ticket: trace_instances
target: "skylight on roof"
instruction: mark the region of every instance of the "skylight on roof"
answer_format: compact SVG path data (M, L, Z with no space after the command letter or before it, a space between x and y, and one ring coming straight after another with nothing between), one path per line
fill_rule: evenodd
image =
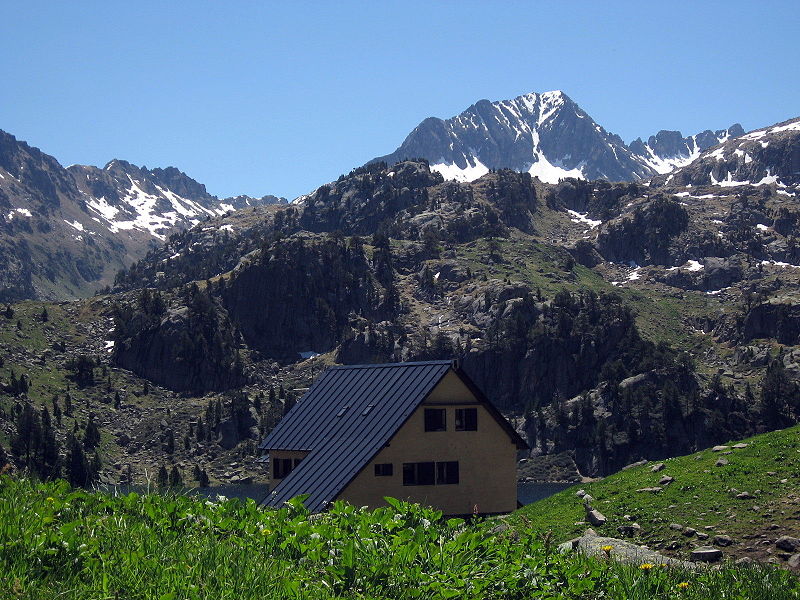
M339 418L343 416L347 411L350 407L349 405L344 405L336 415L337 418Z
M375 405L370 404L364 409L361 415L361 416L365 416L371 411L374 406Z

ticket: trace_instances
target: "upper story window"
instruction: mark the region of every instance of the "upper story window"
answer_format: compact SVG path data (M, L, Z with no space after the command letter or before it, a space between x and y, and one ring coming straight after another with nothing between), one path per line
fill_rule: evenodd
M462 408L455 410L455 429L458 431L477 431L477 408Z
M284 479L300 461L302 459L297 459L285 458L287 459L279 458L273 458L272 465L272 475L273 479Z
M425 432L438 431L446 431L446 409L425 409L424 413L425 425Z

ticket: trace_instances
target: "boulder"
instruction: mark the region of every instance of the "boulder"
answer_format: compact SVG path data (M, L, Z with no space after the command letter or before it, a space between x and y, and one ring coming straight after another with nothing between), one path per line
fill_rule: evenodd
M648 487L637 489L637 492L656 493L661 492L663 488L655 486L657 487Z
M729 450L729 446L723 445L716 445L718 446L714 446L711 450L713 452L719 452Z
M606 517L598 511L594 509L590 509L586 511L586 520L591 524L595 526L600 526L604 525L607 521Z
M756 497L748 492L741 492L734 496L738 499L752 499Z
M732 448L737 449L742 449L748 447L749 444L745 443L737 443L732 446Z
M690 555L690 560L697 562L715 562L720 560L723 555L722 551L716 548L708 546L702 546L693 550Z
M641 460L636 462L635 462L622 467L622 471L627 470L647 464L648 460Z
M685 527L687 528L683 529L682 534L687 537L691 537L695 535L697 532L694 528L689 527Z
M733 544L733 539L726 535L717 535L713 537L712 543L717 546L725 547L729 546Z
M800 538L798 538L787 536L782 536L775 541L775 545L782 550L789 552L796 553L800 552Z
M663 486L667 485L673 482L674 478L670 476L664 476L659 480L659 484Z
M729 464L728 460L724 458L721 458L716 461L715 466L718 467L725 466Z
M800 569L800 553L796 553L791 556L787 561L788 566L793 569Z
M625 537L633 537L641 533L642 529L638 523L631 523L633 524L620 526L616 529Z
M658 472L664 469L665 468L665 464L663 463L659 463L655 465L651 468L652 473L653 472Z

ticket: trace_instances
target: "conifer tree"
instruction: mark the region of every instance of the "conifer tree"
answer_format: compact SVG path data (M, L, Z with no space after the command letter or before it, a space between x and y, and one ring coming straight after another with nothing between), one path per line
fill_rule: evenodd
M183 480L179 470L178 470L177 466L173 464L172 468L169 474L168 483L170 487L183 487Z
M166 467L162 464L159 468L157 476L157 484L159 488L166 488L169 483L169 475Z
M67 452L66 456L65 473L66 478L73 486L88 487L92 480L90 473L90 469L83 447L74 433L67 434L66 444Z
M88 451L94 449L99 445L101 438L99 428L96 423L94 413L90 413L85 429L83 439L83 443L84 449Z
M62 423L62 412L58 401L58 397L59 396L55 395L52 397L53 415L58 426L61 427Z

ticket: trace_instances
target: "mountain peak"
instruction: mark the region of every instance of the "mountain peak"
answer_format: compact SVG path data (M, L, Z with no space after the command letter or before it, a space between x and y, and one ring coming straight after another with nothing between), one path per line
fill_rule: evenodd
M428 118L413 130L399 148L390 155L374 159L394 163L407 158L426 158L433 169L448 179L471 181L494 169L506 168L528 172L546 182L554 183L565 177L578 177L587 179L638 180L656 173L626 147L619 137L608 133L560 89L541 93L530 92L509 100L496 101L480 100L458 115L445 120Z

